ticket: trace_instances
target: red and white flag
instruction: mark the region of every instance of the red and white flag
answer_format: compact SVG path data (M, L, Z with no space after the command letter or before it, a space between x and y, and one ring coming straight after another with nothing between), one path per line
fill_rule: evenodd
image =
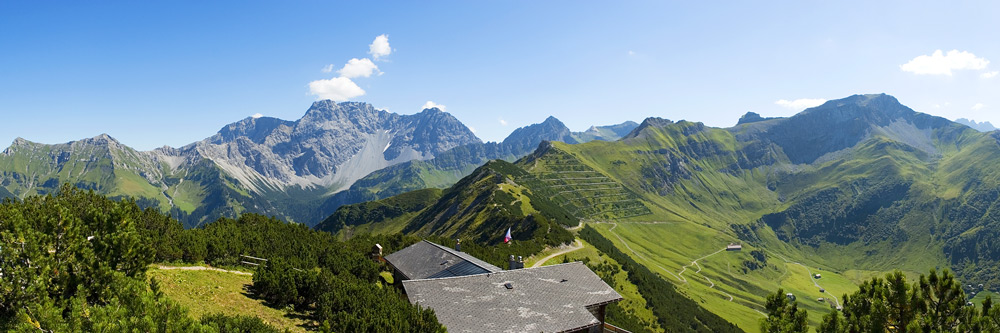
M512 240L511 231L510 227L509 227L504 238L504 243L507 243L511 241Z

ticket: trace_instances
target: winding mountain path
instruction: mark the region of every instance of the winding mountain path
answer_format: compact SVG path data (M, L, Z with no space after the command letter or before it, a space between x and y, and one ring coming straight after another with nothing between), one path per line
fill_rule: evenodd
M584 248L582 242L578 239L576 239L574 244L562 250L558 251L543 258L535 262L531 267L539 267L549 260L557 256Z

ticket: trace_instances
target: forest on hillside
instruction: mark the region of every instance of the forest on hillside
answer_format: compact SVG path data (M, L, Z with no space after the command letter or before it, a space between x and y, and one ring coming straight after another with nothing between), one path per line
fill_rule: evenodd
M145 277L148 266L155 262L205 263L224 266L238 263L240 254L270 258L272 263L261 267L254 277L253 292L276 306L291 305L309 313L322 331L356 332L365 331L444 332L432 311L410 304L397 289L381 285L379 265L366 256L373 243L379 242L391 252L417 240L401 236L357 237L348 242L337 241L332 235L255 214L244 214L238 219L221 219L203 228L185 230L178 221L154 209L142 209L132 200L117 201L64 184L57 194L29 197L19 201L5 199L0 210L0 330L60 332L78 331L213 332L263 332L279 331L256 317L211 315L196 319L189 316L186 310L164 296L157 280Z

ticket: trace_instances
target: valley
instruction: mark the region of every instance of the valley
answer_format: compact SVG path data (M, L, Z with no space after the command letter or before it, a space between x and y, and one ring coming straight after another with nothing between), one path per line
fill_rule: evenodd
M495 207L520 206L515 216L542 216L555 221L580 219L622 251L707 309L749 331L757 331L757 322L765 317L764 298L780 288L792 294L809 313L808 323L815 327L863 282L899 269L912 280L934 268L951 268L970 282L996 289L996 280L985 281L981 270L962 271L955 263L954 254L942 250L949 244L970 236L945 233L959 225L950 212L957 198L949 174L969 172L966 160L1000 153L998 139L943 119L914 112L886 95L860 95L832 101L792 117L749 120L729 129L710 128L698 123L649 118L620 140L570 144L548 141L512 164L489 162L498 178L485 184L464 179L446 191L465 192L466 202L435 208L392 206L401 211L397 218L338 219L339 228L321 223L319 230L373 230L389 223L406 234L458 236L491 243L504 224L493 218L467 220L459 217ZM976 168L974 187L996 185L991 168ZM453 222L444 230L419 215ZM989 216L979 216L973 225L993 225ZM742 244L741 251L725 251L727 244ZM823 128L800 129L809 124L825 124ZM347 212L362 207L350 204L340 209ZM971 228L967 233L981 233L990 228ZM505 197L495 205L480 205L484 202ZM995 203L997 196L975 198ZM482 199L471 201L470 189Z
M357 173L362 164L353 165L355 182L280 189L276 182L254 182L246 173L204 158L192 170L175 166L158 171L141 171L150 154L128 149L106 136L56 147L22 142L1 157L12 196L48 193L21 175L34 169L47 170L50 184L62 178L105 195L135 198L135 204L178 215L206 213L206 202L235 216L278 208L289 211L277 217L316 215L316 209L335 209L312 228L341 242L355 242L370 236L422 238L445 244L461 238L463 250L503 269L510 255L527 257L530 268L581 259L626 298L612 309L608 320L638 330L665 330L692 325L712 330L757 332L768 311L764 300L777 290L783 290L807 312L806 324L817 328L867 281L898 270L911 281L935 268L953 270L966 285L984 285L967 292L997 289L1000 276L994 274L1000 260L989 246L960 244L981 244L1000 231L1000 224L990 212L999 200L1000 170L988 161L1000 160L1000 137L911 110L888 95L857 95L832 101L787 118L743 117L735 128L712 128L696 122L648 118L625 133L595 128L590 135L574 134L555 118L517 130L503 143L470 143L438 151L433 157L381 165L365 176ZM291 124L278 122L259 132L247 121L226 128L208 142L234 142L276 133ZM112 157L74 165L76 157L42 158L67 149ZM360 154L346 161L383 158L369 153L370 147L393 147L387 140L361 140ZM189 306L204 303L205 290L172 295ZM341 120L343 109L322 110L314 108L307 116ZM180 281L167 275L234 274L229 272L175 272L161 268L152 275ZM276 295L266 296L307 310L309 303ZM223 228L221 222L195 224L191 232ZM155 201L157 180L168 194L166 203ZM503 245L503 231L510 228L513 241ZM426 110L420 114L447 118L441 111Z

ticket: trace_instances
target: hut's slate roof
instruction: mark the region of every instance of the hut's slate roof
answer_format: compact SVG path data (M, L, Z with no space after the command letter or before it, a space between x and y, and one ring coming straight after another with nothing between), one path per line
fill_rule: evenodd
M466 253L462 252L424 240L384 257L387 261L408 279L420 279L450 277L486 273L503 271L498 267L490 264Z
M495 272L447 278L408 280L402 282L409 299L413 303L433 309L439 321L451 332L562 332L600 325L598 319L588 311L587 307L618 301L623 298L581 262Z

